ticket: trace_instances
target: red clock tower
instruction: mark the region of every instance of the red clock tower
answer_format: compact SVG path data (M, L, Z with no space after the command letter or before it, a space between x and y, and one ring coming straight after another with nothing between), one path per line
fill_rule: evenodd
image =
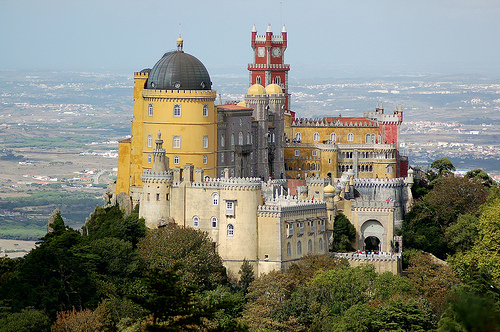
M284 53L287 47L287 33L284 25L280 35L274 35L269 24L265 35L257 35L257 31L254 24L252 31L252 36L251 45L254 52L254 63L247 65L250 72L250 86L254 84L262 84L264 87L270 84L278 84L282 89L286 97L285 106L285 110L289 111L288 72L290 69L290 65L284 63Z

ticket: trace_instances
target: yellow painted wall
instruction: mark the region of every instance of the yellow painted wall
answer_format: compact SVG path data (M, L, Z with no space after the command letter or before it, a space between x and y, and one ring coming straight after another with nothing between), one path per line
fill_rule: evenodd
M118 160L118 174L116 184L117 184L116 189L116 194L124 192L130 195L130 152L131 144L129 140L124 140L126 141L119 142L119 146L118 153L119 151Z

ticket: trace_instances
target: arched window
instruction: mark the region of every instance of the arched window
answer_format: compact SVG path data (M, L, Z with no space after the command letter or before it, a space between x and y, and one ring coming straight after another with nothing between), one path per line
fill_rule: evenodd
M199 227L199 217L197 216L193 216L193 227Z
M300 132L297 132L295 138L295 139L297 142L301 142L301 140L302 136Z
M261 84L261 78L262 77L258 76L256 78L256 84Z
M213 193L212 196L212 201L213 205L218 205L219 203L219 194L217 193Z
M203 148L206 149L208 148L208 135L203 135Z
M371 142L374 143L375 143L375 134L371 134Z
M235 139L234 134L231 134L231 146L234 146L235 142Z
M223 151L220 155L220 159L221 163L224 163L224 153Z
M208 156L207 155L203 155L203 164L207 164L208 162Z
M150 103L148 105L148 116L153 116L153 105L154 104Z
M291 243L289 242L287 242L287 256L291 256Z
M234 226L232 224L228 224L227 227L227 236L231 236L230 237L234 236Z
M147 138L147 147L152 147L153 143L153 137L152 135L148 135Z
M217 217L212 217L211 220L211 224L212 228L217 228Z
M336 142L336 135L335 133L331 133L330 136L330 140L332 143Z
M313 252L313 248L312 241L310 238L308 241L308 252L311 253Z
M371 135L370 134L366 134L366 143L371 143Z
M174 155L174 159L173 163L176 164L180 164L180 156L178 155Z
M354 141L354 134L352 133L348 133L347 137L347 141L351 141L350 142Z
M301 241L298 241L297 244L297 254L300 255L302 254L302 250Z
M323 251L323 241L321 237L319 240L319 244L318 242L319 246L319 251Z
M281 83L281 76L280 78L279 76L275 78L275 84L280 85Z
M246 144L251 144L251 136L249 132L247 134Z
M241 132L239 132L238 137L238 143L239 145L243 145L244 144L243 137L243 133Z
M148 154L148 163L151 163L152 161L152 155L150 154Z
M315 141L319 141L320 139L320 134L317 132L316 131L313 135L313 140Z
M225 146L225 135L223 134L221 134L220 142L220 146L223 147Z
M203 107L203 117L208 117L208 104L204 104Z

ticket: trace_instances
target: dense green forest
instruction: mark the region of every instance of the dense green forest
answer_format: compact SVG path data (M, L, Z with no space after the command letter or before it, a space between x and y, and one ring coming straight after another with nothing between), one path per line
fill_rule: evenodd
M98 207L80 233L66 226L62 217L58 214L51 224L52 230L42 238L38 247L21 259L0 258L0 331L298 331L499 331L500 324L500 188L478 170L471 171L465 178L453 177L452 166L435 164L414 186L415 202L403 225L404 251L408 266L403 277L389 273L377 274L372 266L349 267L347 261L326 256L307 256L285 271L275 271L257 277L248 262L243 262L238 276L228 276L207 234L191 228L182 228L172 225L149 231L136 211L126 218L118 206L107 208ZM352 250L353 233L343 215L335 221L339 226L335 250Z

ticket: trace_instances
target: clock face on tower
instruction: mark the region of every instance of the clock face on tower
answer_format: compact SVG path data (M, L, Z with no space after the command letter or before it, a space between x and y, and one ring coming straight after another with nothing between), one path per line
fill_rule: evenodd
M266 52L265 47L258 47L258 48L257 52L259 57L264 57Z
M272 53L273 57L277 57L281 56L281 49L278 47L273 47L272 49Z

